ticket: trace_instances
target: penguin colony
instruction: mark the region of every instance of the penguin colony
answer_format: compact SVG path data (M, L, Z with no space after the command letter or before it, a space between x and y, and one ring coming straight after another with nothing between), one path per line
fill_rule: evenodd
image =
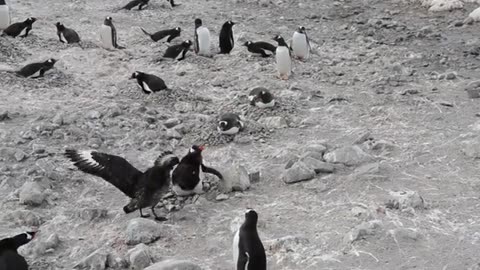
M142 212L143 208L149 208L157 221L166 221L166 217L157 215L154 208L171 189L177 197L203 193L203 173L213 174L221 181L224 177L219 171L204 164L202 154L206 147L199 145L193 145L181 160L170 152L165 152L157 158L152 166L143 173L122 157L91 150L83 150L67 149L64 154L78 170L103 179L124 193L131 200L122 208L126 214L139 210L140 217L147 218L151 216ZM307 60L311 49L305 27L301 26L294 32L290 45L280 36L276 36L272 39L277 42L278 46L262 41L248 41L243 44L249 52L265 57L275 56L276 66L279 78L287 80L292 72L292 55L303 61ZM257 231L258 214L252 209L248 209L245 214L245 220L234 236L232 247L235 269L266 270L267 266L265 251ZM209 29L204 26L201 18L194 20L194 41L186 40L168 47L162 57L181 61L193 45L194 54L211 57L211 39ZM25 259L16 252L19 247L31 241L35 236L36 232L28 232L0 240L0 270L20 270L29 269ZM31 17L24 21L11 24L10 9L4 0L0 0L0 30L3 30L2 36L19 37L27 38L37 18ZM162 79L155 75L135 70L129 79L135 79L143 93L150 94L160 91L170 90ZM107 16L100 28L99 34L102 47L109 50L126 49L117 43L117 33L112 17ZM244 122L239 115L232 113L224 113L218 120L217 129L220 134L233 135L245 129ZM15 72L18 76L30 78L39 78L44 76L47 71L53 68L57 60L52 58L42 62L30 63ZM270 108L275 106L275 98L267 88L256 87L247 95L251 105L261 108ZM229 20L222 25L219 37L220 54L229 54L234 47L233 21ZM164 42L169 43L181 35L182 29L178 27L160 30L152 34L140 27L141 31L155 42ZM59 42L69 44L81 42L79 34L74 30L57 21L56 26ZM117 10L142 10L148 6L150 0L133 0ZM180 5L168 0L172 8Z

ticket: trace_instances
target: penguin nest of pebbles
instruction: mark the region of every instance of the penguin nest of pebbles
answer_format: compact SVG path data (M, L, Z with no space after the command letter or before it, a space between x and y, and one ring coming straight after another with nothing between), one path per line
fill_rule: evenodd
M24 50L16 46L17 41L9 38L0 38L0 62L1 64L22 62L22 61L26 60L27 56L30 56L31 54Z

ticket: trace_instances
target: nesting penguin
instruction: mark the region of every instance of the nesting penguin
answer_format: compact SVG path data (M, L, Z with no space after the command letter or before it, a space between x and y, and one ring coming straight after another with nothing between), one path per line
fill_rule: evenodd
M9 7L6 3L5 0L0 0L0 30L6 29L9 26L11 22L10 11Z
M142 28L141 29L146 35L150 36L151 39L156 42L159 41L166 39L166 42L169 43L174 39L177 37L179 37L181 33L181 29L180 27L176 27L176 28L161 30L151 34Z
M65 27L62 23L58 22L55 25L57 29L57 34L59 38L60 42L65 43L71 44L72 43L76 43L80 42L80 38L77 32L72 29Z
M243 45L247 47L248 51L253 53L260 54L264 57L268 57L272 56L275 52L277 47L267 42L260 41L258 42L246 41Z
M293 52L294 56L300 60L307 60L309 56L311 48L310 45L309 39L307 35L305 27L301 26L294 32L291 42L291 48Z
M178 44L168 47L163 56L165 58L169 58L174 59L179 61L184 59L186 54L190 48L192 44L193 43L189 40L185 40L180 44Z
M33 23L38 19L31 17L25 20L25 21L12 24L5 29L3 31L3 35L7 35L9 36L16 37L20 35L20 37L27 37L32 28Z
M253 89L252 89L248 96L251 105L254 106L261 108L266 108L273 107L275 104L275 100L273 95L265 88L261 87L257 87Z
M244 128L244 124L243 122L237 114L231 113L224 113L220 118L217 127L218 132L222 134L228 135L232 135L236 134Z
M267 270L267 263L265 250L257 231L258 213L252 209L248 209L245 214L245 220L239 229L235 234L233 242L233 258L236 270Z
M154 75L137 71L132 74L132 75L130 79L136 79L138 84L142 90L145 94L149 94L163 90L168 90L168 88L165 83L162 79Z
M225 22L222 27L219 35L219 39L220 53L223 54L229 54L232 50L234 46L233 27L236 24L230 20L226 22Z
M205 148L203 146L193 145L189 150L189 151L181 160L177 167L173 170L172 175L172 189L175 194L179 196L186 196L194 194L200 194L204 193L203 188L203 178L202 173L208 173L216 175L219 179L223 180L222 174L216 170L207 166L203 164L202 152Z
M195 43L194 50L196 54L206 56L210 56L210 33L208 29L203 24L201 19L197 18L196 20L195 18L195 34L194 32Z
M123 7L121 9L131 10L132 9L137 6L138 6L138 10L142 10L142 8L146 7L148 5L149 1L150 0L133 0L131 1Z
M117 40L117 34L116 29L113 23L112 17L106 17L100 29L100 37L102 45L105 49L124 49L124 47L118 45Z
M290 49L285 41L281 36L278 35L274 37L274 39L278 43L278 47L276 49L276 66L280 79L285 80L287 80L290 75L292 70L292 66L291 53Z
M18 253L17 249L33 240L37 232L24 232L26 233L19 234L13 237L7 238L0 240L0 270L28 270L29 268L25 258Z
M126 214L139 210L141 217L148 218L148 214L144 215L141 209L149 207L156 220L163 221L167 219L157 215L154 208L161 201L163 196L169 191L170 175L172 168L179 163L179 159L170 152L166 152L155 161L154 166L148 169L144 173L138 170L122 157L89 150L85 151L79 151L71 149L66 149L65 155L77 168L86 173L103 178L105 180L121 191L131 199L129 203L122 208Z
M53 58L49 59L44 62L39 62L28 64L19 70L15 72L18 75L24 77L38 78L44 76L45 72L53 68L54 64L58 61L57 60Z

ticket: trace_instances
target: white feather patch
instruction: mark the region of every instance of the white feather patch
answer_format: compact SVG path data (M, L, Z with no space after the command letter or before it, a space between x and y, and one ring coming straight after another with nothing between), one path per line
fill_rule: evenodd
M276 50L276 65L279 75L285 75L289 76L291 72L291 60L289 50L287 47L283 46L279 46Z
M112 28L106 25L102 25L100 29L100 37L102 45L105 49L115 49L113 42L112 35Z
M26 238L29 240L31 240L33 237L31 234L27 233L24 234L26 234Z
M227 130L223 130L219 127L217 127L217 130L222 134L230 135L237 134L239 131L240 130L239 127L233 127Z
M150 89L150 88L146 82L142 81L142 84L145 90L146 91L152 93L154 92Z
M258 107L264 109L262 108L266 108L273 107L275 104L275 100L270 101L269 103L257 102L254 104Z
M92 154L91 155L92 151L90 150L86 150L78 153L79 156L90 165L93 167L97 167L97 166L101 168L102 169L105 167L103 166L93 159Z
M236 269L237 264L239 255L239 231L241 230L237 230L234 236L232 247L233 255L233 261Z
M198 41L199 50L199 54L207 56L211 55L210 54L210 33L208 29L206 27L202 26L195 31L197 31Z

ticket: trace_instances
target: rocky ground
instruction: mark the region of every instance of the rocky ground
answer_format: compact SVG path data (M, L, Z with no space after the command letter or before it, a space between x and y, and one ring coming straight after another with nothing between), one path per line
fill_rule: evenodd
M480 212L479 208L480 110L479 99L470 99L464 88L478 79L480 46L477 24L461 26L462 22L477 5L470 3L450 12L431 13L418 2L393 0L336 1L316 0L288 1L179 1L182 5L172 10L164 3L156 0L144 11L113 11L126 1L47 0L12 1L13 21L19 21L31 16L38 18L30 37L23 39L0 38L0 62L2 67L13 68L52 57L61 59L43 79L20 79L8 72L2 72L0 79L0 237L6 237L34 227L40 230L38 238L21 249L33 269L128 269L129 264L139 270L154 262L172 265L183 265L181 269L232 269L231 240L247 206L255 208L260 215L259 230L267 252L269 269L480 269ZM62 155L65 148L93 149L123 156L140 169L147 169L162 151L169 149L182 157L192 143L208 143L204 158L207 164L220 169L228 176L226 184L209 177L208 194L182 200L168 197L157 211L167 213L170 221L162 223L137 218L138 213L124 214L121 207L128 201L120 192L100 179L83 174L72 167ZM167 46L150 41L138 27L153 31L178 26L185 30L176 42L193 37L193 20L200 16L216 40L221 26L228 19L235 21L236 46L231 55L217 55L212 58L196 57L190 52L182 62L158 61ZM306 25L314 47L314 55L306 62L295 61L293 78L282 82L275 76L274 60L251 56L240 44L247 40L269 40L277 33L289 38L298 25ZM128 77L136 70L157 74L165 80L172 92L146 96ZM239 113L247 120L247 130L234 137L219 136L215 131L216 118L224 111ZM107 51L98 47L98 29L106 15L113 17L123 50ZM262 111L248 105L246 95L255 86L267 87L278 97L279 107ZM83 39L81 46L58 43L54 25L58 21L76 30Z

